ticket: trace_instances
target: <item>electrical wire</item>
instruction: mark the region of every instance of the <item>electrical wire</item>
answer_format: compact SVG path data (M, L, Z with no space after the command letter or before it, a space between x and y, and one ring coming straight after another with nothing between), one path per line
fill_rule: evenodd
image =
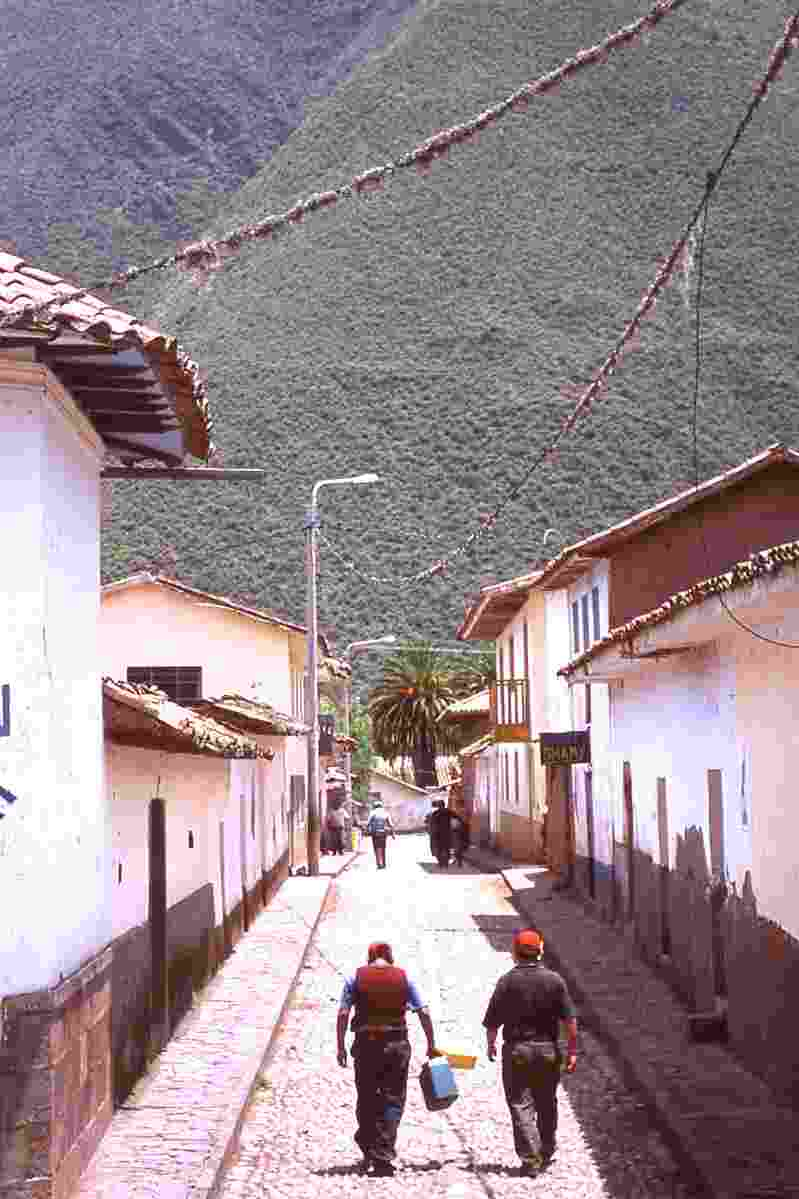
M463 123L437 132L410 152L395 160L365 171L347 183L320 193L315 193L281 213L268 215L254 224L241 226L217 239L203 239L141 267L134 266L83 288L75 289L63 284L58 294L38 303L20 305L0 320L0 329L66 306L98 291L108 291L121 288L147 274L173 266L204 276L222 266L225 259L241 250L248 243L272 239L279 233L302 224L305 217L334 205L340 200L361 197L381 189L388 178L402 170L412 167L426 174L437 159L446 157L452 147L472 141L509 113L526 113L531 100L557 92L561 85L587 67L606 63L611 52L633 45L656 28L664 18L675 13L691 0L658 0L648 13L631 24L620 28L597 44L578 52L555 69L527 83L498 103Z
M370 583L397 586L420 584L435 576L445 574L454 560L473 550L524 488L529 480L545 463L554 459L559 445L581 420L589 415L594 402L601 400L621 362L624 350L637 343L643 321L652 314L660 292L670 283L675 272L686 260L690 240L697 226L704 216L717 187L749 125L772 85L779 77L792 51L799 48L799 11L785 22L783 37L773 47L764 76L753 87L753 96L715 170L708 171L704 191L667 259L663 262L654 281L643 295L635 314L627 324L589 386L583 389L571 412L562 422L559 430L531 461L503 498L470 535L447 556L410 576L373 576L358 567L320 533L320 539L348 570Z
M698 405L701 386L702 358L702 309L705 268L704 264L710 202L715 185L708 179L709 192L700 229L697 253L697 281L695 301L695 359L692 430L693 434L693 463L695 487L698 492L700 486L698 448ZM757 631L733 613L721 592L716 592L720 604L730 621L752 637L777 647L799 650L799 643L772 638ZM708 572L712 576L711 557L701 512L697 511L697 523Z

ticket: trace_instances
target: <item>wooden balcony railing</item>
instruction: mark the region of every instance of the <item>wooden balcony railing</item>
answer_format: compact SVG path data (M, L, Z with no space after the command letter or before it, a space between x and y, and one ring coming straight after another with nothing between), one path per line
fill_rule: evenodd
M506 679L491 685L489 706L491 721L496 742L526 742L530 740L529 721L529 687L526 679Z

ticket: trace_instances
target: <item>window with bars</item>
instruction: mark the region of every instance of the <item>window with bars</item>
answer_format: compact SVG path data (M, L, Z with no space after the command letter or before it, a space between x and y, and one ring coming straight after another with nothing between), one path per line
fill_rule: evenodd
M127 681L132 684L155 686L166 693L175 703L183 703L202 698L202 667L164 667L148 666L146 667L128 667L127 672Z

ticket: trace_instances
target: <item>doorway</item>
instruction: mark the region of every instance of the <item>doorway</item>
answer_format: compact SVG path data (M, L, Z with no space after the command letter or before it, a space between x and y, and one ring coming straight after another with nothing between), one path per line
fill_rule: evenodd
M148 813L148 849L149 869L148 900L148 924L150 945L151 995L150 1044L151 1052L159 1053L169 1038L169 1022L166 865L166 835L165 802L162 798L154 798L150 801Z
M588 879L589 895L592 900L596 898L595 842L595 831L592 774L591 769L584 772L584 779L586 814L587 849L588 855Z

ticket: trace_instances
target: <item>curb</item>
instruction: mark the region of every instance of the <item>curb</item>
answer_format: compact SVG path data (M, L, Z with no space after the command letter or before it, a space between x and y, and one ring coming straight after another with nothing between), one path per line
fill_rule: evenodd
M689 1147L672 1119L667 1106L661 1102L638 1068L635 1057L607 1024L600 1010L591 999L589 990L576 969L562 956L553 940L546 937L546 954L555 968L565 980L573 999L579 1005L581 1022L601 1040L618 1064L625 1086L639 1095L643 1101L647 1114L699 1199L715 1199L717 1191L704 1167ZM490 863L477 853L471 855L473 861L496 871L502 878L511 893L511 901L521 915L540 925L537 915L515 889L507 873L512 867Z
M327 904L333 884L359 856L359 850L351 852L334 873L330 874L313 924L308 926L308 934L305 945L269 1036L267 1044L261 1055L257 1066L247 1087L243 1100L234 1102L232 1110L239 1109L218 1164L209 1168L213 1176L208 1184L192 1187L192 1199L213 1199L217 1195L231 1161L237 1151L240 1134L250 1106L260 1082L260 1076L272 1057L285 1016L297 985L298 980L307 958L308 952ZM281 894L278 889L275 899Z

